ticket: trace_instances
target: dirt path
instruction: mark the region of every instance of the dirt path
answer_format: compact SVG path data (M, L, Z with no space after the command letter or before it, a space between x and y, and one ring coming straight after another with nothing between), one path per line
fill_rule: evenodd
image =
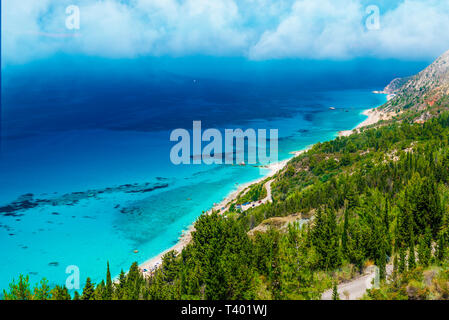
M376 277L376 267L371 267L367 269L364 275L345 283L343 283L337 286L337 290L339 294L341 300L357 300L363 297L367 290L373 287L373 281ZM332 296L333 290L331 289L323 293L322 300L332 300ZM387 265L386 269L387 275L391 274L393 269L393 265Z

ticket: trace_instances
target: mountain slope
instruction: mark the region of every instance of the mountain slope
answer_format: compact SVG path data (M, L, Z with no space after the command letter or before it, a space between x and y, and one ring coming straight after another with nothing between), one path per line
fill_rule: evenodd
M395 79L385 88L385 92L396 96L380 108L389 112L393 111L399 114L403 114L402 118L408 118L417 122L422 122L438 114L444 109L448 109L449 83L449 51L447 51L428 67L416 75L411 77L399 79Z

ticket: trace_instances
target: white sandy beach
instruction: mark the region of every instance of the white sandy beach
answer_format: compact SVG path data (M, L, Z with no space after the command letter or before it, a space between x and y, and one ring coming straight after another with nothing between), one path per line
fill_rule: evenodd
M387 113L377 110L377 108L372 108L374 109L370 109L363 111L365 112L361 113L369 117L368 118L362 122L352 130L347 130L341 131L337 134L341 137L344 136L348 136L352 134L361 131L358 129L372 125L380 121L381 120L386 120L391 119L392 115L388 113Z
M359 132L361 128L369 126L374 124L382 120L388 120L392 118L392 114L380 111L377 106L376 108L368 109L361 113L369 117L354 128L355 129L340 131L337 135L341 137L344 136L348 136L356 132ZM385 91L373 91L373 93L378 94L382 94L387 95L387 101L392 100L396 95Z
M206 213L207 215L213 211L211 210L219 211L223 208L228 208L231 203L237 198L242 191L254 184L259 183L268 178L273 176L283 169L291 159L307 151L309 148L303 150L291 152L294 156L291 158L271 164L265 168L269 170L268 174L258 179L241 185L235 190L231 192L228 196ZM177 253L179 253L188 245L192 238L192 233L194 230L194 222L188 229L183 232L177 244L141 264L140 267L145 275L149 275L161 265L163 256L167 253L173 250Z

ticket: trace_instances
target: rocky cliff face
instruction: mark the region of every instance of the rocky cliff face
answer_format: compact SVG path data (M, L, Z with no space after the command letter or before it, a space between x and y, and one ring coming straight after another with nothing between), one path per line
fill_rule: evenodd
M412 77L407 77L405 78L397 78L392 81L386 88L385 86L384 92L387 94L397 94L397 93L411 78Z
M395 94L397 95L381 108L387 111L394 111L398 112L412 109L415 111L425 111L430 112L430 109L448 107L449 87L449 50L428 67L417 75L407 78L393 80L385 89L385 92L389 94ZM422 119L425 120L426 116Z

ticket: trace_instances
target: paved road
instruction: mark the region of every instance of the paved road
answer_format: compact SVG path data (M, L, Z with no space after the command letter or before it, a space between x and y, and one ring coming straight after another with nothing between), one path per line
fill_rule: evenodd
M272 201L271 185L274 180L270 180L263 186L266 188L267 192L267 196L263 199L259 201L252 202L247 205L242 205L242 211L245 211L251 208L254 208Z
M268 202L272 202L272 198L271 185L274 180L272 180L268 181L265 185L265 187L267 191L267 196L263 201L264 203Z

